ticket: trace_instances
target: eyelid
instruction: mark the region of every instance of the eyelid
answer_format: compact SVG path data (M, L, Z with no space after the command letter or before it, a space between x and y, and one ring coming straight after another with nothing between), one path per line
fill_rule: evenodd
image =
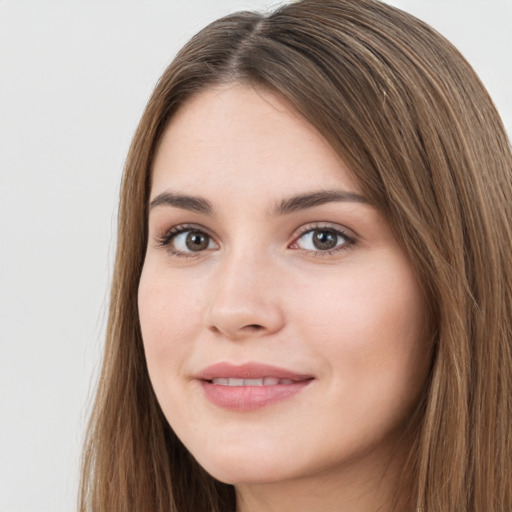
M171 242L179 235L190 231L193 232L199 232L208 236L218 248L219 245L214 236L209 233L209 230L202 226L197 224L192 224L186 223L184 224L179 224L163 231L162 233L155 236L157 246L164 248L173 256L188 258L193 257L200 257L211 250L197 251L198 252L190 251L180 251L172 248Z
M339 224L327 221L316 221L305 224L297 229L293 237L294 242L299 238L306 233L316 229L330 229L338 232L351 239L355 241L357 239L357 235L351 230Z
M310 222L300 227L293 236L292 242L288 244L288 248L317 256L326 256L347 250L356 244L357 238L352 231L338 224L325 221L321 222ZM220 245L206 227L196 224L185 223L173 226L160 234L155 236L157 246L165 248L171 255L179 257L190 258L194 257L197 258L203 256L213 249L207 249L199 251L181 251L173 248L171 242L179 235L190 231L204 233L216 246L215 250L220 248ZM331 249L323 249L314 250L297 247L293 247L301 237L310 232L323 229L331 230L339 234L346 242Z
M293 240L288 247L297 250L317 256L326 256L343 251L347 250L357 243L357 237L353 234L352 230L349 230L341 225L329 222L313 222L302 226L299 229L293 237ZM311 250L291 247L302 237L309 232L322 229L335 231L343 238L347 241L340 246L337 246L331 249L321 250L322 249L315 250Z

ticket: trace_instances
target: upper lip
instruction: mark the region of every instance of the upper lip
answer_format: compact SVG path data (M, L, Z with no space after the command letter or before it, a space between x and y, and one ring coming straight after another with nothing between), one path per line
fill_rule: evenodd
M281 379L289 379L295 381L301 381L314 378L311 375L298 373L292 370L262 363L251 362L238 365L226 362L220 362L204 368L194 377L200 380L209 381L216 378L228 378L255 379L269 377Z

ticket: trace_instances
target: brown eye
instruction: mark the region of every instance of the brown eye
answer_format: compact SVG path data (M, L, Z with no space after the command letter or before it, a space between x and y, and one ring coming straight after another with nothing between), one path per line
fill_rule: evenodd
M208 248L210 240L209 236L203 233L197 231L193 232L188 232L186 237L185 244L187 248L191 251L195 252L204 250Z
M211 236L203 231L196 229L192 229L178 228L178 230L170 233L160 241L160 245L166 247L171 254L176 255L191 255L191 253L199 253L207 250L218 249L217 245L211 237Z
M296 241L293 245L293 247L305 250L309 252L326 253L337 251L347 248L354 243L353 239L341 231L337 229L327 227L325 228L317 228L311 229L303 233Z
M321 250L328 250L333 248L337 246L339 236L338 236L334 230L321 229L323 230L314 230L312 233L312 242L316 249Z

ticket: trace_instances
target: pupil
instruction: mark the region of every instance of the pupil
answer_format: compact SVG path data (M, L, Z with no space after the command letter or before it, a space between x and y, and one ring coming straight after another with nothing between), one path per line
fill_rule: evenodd
M208 246L208 237L205 235L198 232L192 232L187 235L186 240L186 245L189 250L194 251L200 251L206 249Z
M313 241L314 246L318 249L325 250L331 249L335 247L337 243L337 235L333 231L325 230L318 230L314 232Z

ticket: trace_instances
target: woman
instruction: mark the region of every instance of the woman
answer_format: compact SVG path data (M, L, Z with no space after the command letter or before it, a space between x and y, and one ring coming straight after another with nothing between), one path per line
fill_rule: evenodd
M305 0L282 7L268 16L239 12L211 24L185 46L160 80L142 118L129 152L121 194L118 243L105 358L84 458L81 510L86 511L399 511L507 511L512 509L511 463L512 385L512 253L512 157L504 128L490 98L469 65L449 43L418 19L373 0Z

